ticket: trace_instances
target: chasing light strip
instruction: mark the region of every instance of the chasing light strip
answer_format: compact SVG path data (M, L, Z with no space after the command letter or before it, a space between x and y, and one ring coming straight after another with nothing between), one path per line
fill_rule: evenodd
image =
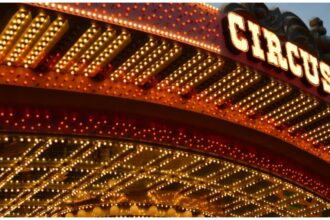
M23 60L24 66L24 67L28 68L35 68L53 47L56 43L63 35L69 28L69 24L67 19L63 18L62 16L58 16L47 29L46 31L38 41L34 47L32 49L27 56L27 58Z
M112 27L108 26L107 28L97 39L83 54L79 60L79 62L75 63L74 64L69 70L69 72L73 75L75 75L81 73L105 48L114 40L116 36L116 32Z
M31 16L31 12L22 7L18 10L10 20L4 29L0 36L0 61L4 61L3 60L12 47L16 41L21 35L31 21L32 17Z
M121 51L131 42L131 37L130 33L123 29L122 33L101 52L84 71L84 76L94 77L98 72L102 70L104 66L108 63Z
M94 24L92 24L82 35L78 40L68 51L59 61L55 66L55 71L58 72L64 72L70 68L73 65L79 61L79 59L82 55L90 46L96 39L96 38L100 36L101 32L101 28Z
M46 15L42 10L33 20L27 28L14 46L11 50L7 55L5 59L5 61L8 65L12 65L12 64L16 66L21 64L21 62L26 55L40 37L44 32L49 25L50 23L50 19L48 15Z

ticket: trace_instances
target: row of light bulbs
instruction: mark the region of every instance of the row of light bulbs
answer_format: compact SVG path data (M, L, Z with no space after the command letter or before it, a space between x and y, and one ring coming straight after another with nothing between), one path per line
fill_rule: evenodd
M223 85L221 89L219 88L218 90L214 90L211 92L209 92L205 98L206 102L210 102L212 100L219 98L223 96L223 94L228 94L228 92L233 90L235 87L238 88L239 88L240 83L241 83L245 80L251 78L252 75L251 72L247 71L245 73L241 74L234 78L227 77L231 81L228 81L226 85L224 82L226 80L219 80L218 86Z
M95 40L80 56L79 58L79 62L73 63L73 65L69 68L69 72L73 75L81 74L84 70L105 48L116 38L117 34L116 30L110 26L107 26L105 31L99 36L98 32L93 30L97 27L92 27L92 32L96 32L93 34L88 34L89 40L86 41L92 40L96 39ZM80 38L85 39L85 36L81 36ZM79 44L77 46L79 49Z
M153 216L164 217L162 216L169 217L192 217L193 213L191 210L179 211L171 207L162 207L159 205L153 205L149 207L139 206L135 204L131 204L129 208L124 208L119 204L117 205L113 205L109 208L110 207L103 207L97 206L90 210L79 209L75 214L71 212L65 214L65 217L94 217L117 216ZM194 215L197 217L202 217L206 216L202 213ZM89 206L85 208L90 208ZM53 215L56 216L58 215Z
M143 54L144 56L141 61L136 64L128 73L128 74L124 76L123 81L124 82L126 83L135 81L138 77L146 71L148 67L156 62L162 57L164 57L167 52L171 49L172 45L168 42L164 40L162 40L160 44L156 47L153 49L145 48L145 53L147 54Z
M123 77L129 73L131 69L137 65L144 57L156 48L158 44L157 40L153 36L149 36L148 41L137 51L130 57L127 59L125 63L124 63L111 73L110 78L111 81L115 81L122 78ZM127 80L131 80L131 77L128 77Z
M297 117L315 108L319 105L318 101L314 100L309 101L311 102L304 102L300 105L299 103L298 106L294 106L293 108L288 110L288 113L292 113L291 114L284 117L283 116L282 118L280 113L280 117L275 117L276 123L275 121L275 125L278 125L284 123Z
M205 98L206 102L209 102L210 100L209 96L210 98L215 93L217 93L221 91L221 93L223 92L222 90L224 86L233 84L232 83L232 80L239 76L245 77L244 70L241 66L237 66L234 70L227 74L219 80L212 85L210 86L199 94L198 94L197 98L198 100L204 98ZM248 72L247 71L246 76L248 76L251 74Z
M53 171L55 170L50 170L50 172L45 174L39 179L37 183L34 183L34 186L36 186L32 192L28 189L24 190L21 194L22 194L22 196L18 196L13 199L13 200L9 201L10 204L16 201L15 205L11 205L9 209L5 210L3 214L4 216L7 215L18 207L23 203L28 200L32 197L39 192L44 190L49 184L53 184L57 178L58 178L63 174L70 168L74 166L79 162L81 161L81 157L76 157L75 160L71 161L70 162L67 166L56 172L52 175ZM84 158L93 151L97 149L96 147L92 147L87 150L87 152L84 152L82 156ZM49 139L46 146L49 147L53 141L52 139ZM86 141L86 143L82 145L81 149L82 148L89 145L90 141ZM36 158L43 151L37 151L35 154ZM78 153L78 149L70 155L71 157L76 154ZM47 177L47 181L44 181L43 177ZM54 142L58 142L56 138ZM96 145L100 147L100 144ZM33 161L31 160L27 160L31 162ZM27 193L27 195L23 196L23 195Z
M316 135L321 132L326 131L330 128L330 123L328 122L324 124L323 124L312 130L304 134L304 137L314 137L312 136Z
M6 56L5 61L8 65L20 65L22 60L24 59L26 55L48 26L50 23L50 19L48 15L41 11L32 21L22 35L17 41L17 42ZM30 13L29 16L31 16Z
M237 94L247 89L253 85L254 85L261 79L260 74L256 73L254 73L254 75L250 77L246 78L245 78L241 81L237 79L229 85L233 86L237 86L229 90L223 92L226 92L220 96L219 95L214 103L216 105L218 105L223 104L225 101Z
M185 95L186 94L194 88L195 88L199 85L204 82L212 76L217 73L224 67L224 61L223 63L222 59L215 59L215 60L210 66L208 65L210 64L206 63L202 66L206 68L203 69L199 68L199 73L193 76L186 84L181 86L182 87L178 94L180 95L181 94Z
M91 25L82 35L77 41L67 52L56 64L54 68L56 72L60 73L61 72L63 73L69 69L73 63L74 62L78 62L78 61L80 57L101 34L101 28L99 27L95 24L91 24Z
M303 94L299 94L299 96L293 99L279 107L264 116L264 119L271 119L276 120L285 116L289 113L290 109L291 109L295 106L300 105L303 103L310 102L310 101L309 97Z
M204 60L202 60L199 64L195 66L190 70L185 73L174 82L173 83L175 87L175 91L177 91L177 94L180 95L185 95L181 93L184 92L185 92L185 90L189 89L191 85L188 84L193 84L194 77L195 78L201 76L202 71L203 71L207 68L213 63L215 59L211 56L207 56Z
M249 177L242 181L245 182L247 182L248 184L242 184L242 182L241 181L240 187L237 187L233 186L235 191L241 191L242 186L243 187L246 187L253 184L250 182L248 183L249 179L250 178L252 179L253 177ZM143 146L136 151L138 154L144 151L149 149L149 147ZM213 160L207 160L206 164L216 163L220 163L215 159L211 159ZM29 195L28 199L32 197L36 192L42 191L42 189L37 189L39 190L34 191ZM91 145L88 144L91 144L90 141L85 141L87 142L81 142L86 144L86 147ZM131 155L127 161L131 160L134 156L136 154L131 154ZM150 161L149 164L150 165L156 161L157 159L156 157L155 159ZM203 185L200 185L199 188L197 186L196 190L197 190L204 187ZM194 169L194 171L198 171L197 170L202 168L201 165L200 165L198 169ZM16 208L19 207L20 204L22 204L22 200L21 202L20 200L19 205L16 205ZM200 157L196 157L196 159L201 159L204 157L198 156ZM185 183L186 186L188 182L184 181L182 182ZM71 163L73 164L73 165L69 167L75 166L75 163ZM256 172L255 171L256 175L260 175ZM13 208L9 210L14 210L15 208ZM229 175L225 176L223 177L225 178ZM239 171L238 170L234 172L234 173ZM92 146L92 149L95 149L95 147L93 148ZM245 170L245 168L241 168L244 170ZM57 143L59 141L57 140L56 140ZM55 142L56 141L51 141L51 142ZM281 181L277 180L278 181L281 183ZM201 163L197 163L195 164L199 164ZM272 187L269 189L272 189L273 185ZM167 152L169 151L164 151ZM82 157L84 156L83 154ZM254 173L253 170L252 172ZM100 143L102 143L101 141ZM164 164L166 164L165 162ZM47 186L46 184L45 186ZM52 180L51 181L52 183Z
M170 182L171 182L171 181L170 180Z
M48 27L47 29L38 40L26 56L25 60L24 58L23 64L25 68L35 68L42 60L48 53L53 47L58 40L64 35L69 28L69 25L68 20L61 16L58 16Z
M289 132L293 132L309 125L318 120L320 120L325 117L329 115L330 115L330 107L327 107L326 109L300 122L289 128Z
M204 59L204 54L199 50L198 50L196 55L195 55L190 59L166 77L162 81L158 83L157 88L159 90L167 88L169 85L174 83L178 78L182 77L185 73L198 64ZM173 88L173 86L168 88L168 91L171 91Z
M31 12L27 11L24 7L22 7L18 9L18 10L12 17L0 35L0 60L2 61L10 50L14 45L15 40L18 39L26 27L27 27L31 20Z
M137 78L135 82L136 85L140 85L143 86L148 80L149 79L154 76L160 72L164 69L172 62L178 57L181 55L182 51L182 47L177 44L173 44L175 45L167 52L162 56L148 68L140 75Z
M254 105L258 103L259 99L261 101L264 95L267 95L271 93L276 92L276 90L280 89L281 87L279 89L277 83L273 80L271 80L267 85L256 91L239 102L237 105L241 106L243 110L244 111L248 109Z
M131 35L124 29L109 45L105 48L104 49L84 70L84 75L90 77L95 77L97 73L101 71L104 66L108 63L126 46L131 42Z
M288 95L292 90L290 87L287 87L283 86L285 87L280 87L280 89L276 89L275 88L274 93L269 93L262 97L257 101L259 103L257 104L252 104L255 106L252 108L252 112L256 112L266 107Z
M27 10L26 10L21 8L19 11L19 13L16 17L20 20L21 19L29 17L24 15L27 15L23 13L27 12ZM52 7L58 8L56 7L61 7L61 9L64 9L64 7L68 8L68 10L78 14L83 12L78 9L73 10L73 8L66 6L61 6L63 5L57 6L58 5ZM132 22L130 23L123 20L117 18L116 21L122 24L133 25L134 27L134 24ZM95 13L93 13L85 11L84 14L88 16L88 14L93 17ZM294 117L296 117L305 112L304 110L299 110L299 112ZM260 105L253 111L257 111L259 108L263 108L264 106L265 105ZM41 59L41 57L38 58L38 60L36 56L35 58L37 59L34 63L38 63ZM11 29L8 33L14 34L14 31L12 30ZM42 43L44 45L42 46L47 46L47 42L46 41ZM276 124L278 125L285 122L286 121L281 121ZM49 42L49 46L52 45L53 40ZM292 118L293 117L290 118L285 118L285 120L291 120ZM30 63L32 66L37 64L32 64L32 60ZM51 38L49 37L45 39L51 40ZM19 28L17 30L20 28L16 25L15 28ZM25 63L26 66L29 66L29 64ZM278 98L280 98L280 96L275 96ZM307 111L309 111L308 107L306 110ZM54 35L54 32L53 34L51 33L50 35ZM51 7L53 6L49 5L47 5ZM6 36L5 38L7 39L8 37ZM50 47L45 47L46 49ZM111 18L110 18L111 21L113 19ZM108 17L107 17L106 15L107 19L109 19ZM96 17L97 15L97 14L95 15ZM102 16L101 16L102 18L104 17ZM36 50L39 51L41 50Z
M228 79L220 80L218 82L219 89L208 94L206 97L205 102L209 102L213 100L215 105L220 105L222 104L231 97L243 91L253 85L260 80L260 74L254 72L247 69L246 71L242 72L239 69L237 70L241 73L237 74L235 69L234 71L234 75L233 73ZM219 88L222 87L221 89Z
M94 169L87 175L82 178L78 181L74 183L71 187L75 188L72 192L73 195L78 194L78 192L89 186L99 178L100 178L106 174L105 172L100 173L95 169ZM44 210L39 212L33 213L38 216L42 216L51 211L56 207L62 203L62 202L67 200L71 198L71 194L65 193L63 194L57 198L53 198L49 203L50 205ZM125 148L123 154L133 149L131 144L123 144L121 143L119 144L121 148ZM112 169L107 169L107 173L111 173L116 167L120 166L121 162L122 161L120 161L111 166ZM114 144L111 142L103 142L101 143L105 146L111 146ZM109 161L109 163L116 160L119 156L119 155L113 157L111 161ZM77 185L78 183L82 181L87 180L87 176L89 178L87 182ZM89 177L92 176L92 178Z
M16 17L19 19L24 18L24 16L26 17L27 16L23 15L24 14L24 10L27 11L24 9L20 9L22 10L18 10L23 13L19 14L20 15ZM299 114L294 116L296 117L301 114L302 114L306 111L303 110L301 110L296 114ZM47 46L47 43L45 42L42 43L44 44L42 45ZM287 118L284 120L290 120L293 118ZM48 40L52 40L51 39L49 36L47 39L46 37L46 41L48 38ZM277 125L282 123L284 122L278 122ZM259 106L259 108L261 108L264 106ZM51 33L50 35L54 35L54 32L53 34ZM49 42L49 45L53 44ZM310 109L306 109L307 112ZM13 32L11 31L11 33L15 33ZM48 48L50 47L46 47L46 49ZM26 66L28 66L27 63ZM15 27L17 27L16 25Z

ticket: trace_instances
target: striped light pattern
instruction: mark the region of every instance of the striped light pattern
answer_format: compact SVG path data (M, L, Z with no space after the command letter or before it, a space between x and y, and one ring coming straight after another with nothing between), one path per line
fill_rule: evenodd
M111 140L37 136L0 136L1 145L9 145L17 142L25 151L24 156L29 160L10 156L0 155L0 169L8 176L1 181L0 189L3 205L0 209L0 215L20 217L27 216L81 216L80 210L85 210L85 216L119 216L119 213L109 208L115 205L121 207L122 212L138 215L151 215L147 208L153 205L168 210L172 208L173 215L168 211L164 213L157 213L157 216L183 216L185 212L191 216L226 216L230 217L247 216L265 216L269 214L280 216L308 216L321 215L324 210L330 208L330 204L313 194L286 181L246 166L237 163L192 152L170 149L157 145ZM137 186L145 192L138 201L128 195L135 192ZM133 212L132 208L123 207L124 203L135 204L140 207L139 211ZM291 209L291 204L299 204L299 208ZM10 164L16 166L11 170Z

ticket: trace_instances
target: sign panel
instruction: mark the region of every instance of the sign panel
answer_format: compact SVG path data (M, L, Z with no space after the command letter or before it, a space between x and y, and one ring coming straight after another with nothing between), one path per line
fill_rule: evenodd
M253 20L234 12L229 12L228 15L224 14L220 14L221 33L224 38L224 43L222 42L221 54L225 56L248 65L256 69L267 73L275 77L285 81L315 96L324 100L329 103L330 101L330 66L326 63L320 60L314 55L307 51L290 42L286 42L279 38L276 34L254 22Z

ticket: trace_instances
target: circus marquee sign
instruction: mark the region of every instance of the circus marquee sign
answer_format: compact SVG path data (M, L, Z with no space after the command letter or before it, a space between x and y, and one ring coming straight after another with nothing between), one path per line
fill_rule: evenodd
M290 42L286 42L282 43L278 36L271 31L236 13L230 12L228 15L228 25L229 37L226 39L229 46L233 52L238 52L249 53L251 58L265 63L267 65L273 66L291 74L296 77L303 78L311 85L315 87L321 87L326 94L330 94L330 66L324 62L317 59L317 57L294 44Z

